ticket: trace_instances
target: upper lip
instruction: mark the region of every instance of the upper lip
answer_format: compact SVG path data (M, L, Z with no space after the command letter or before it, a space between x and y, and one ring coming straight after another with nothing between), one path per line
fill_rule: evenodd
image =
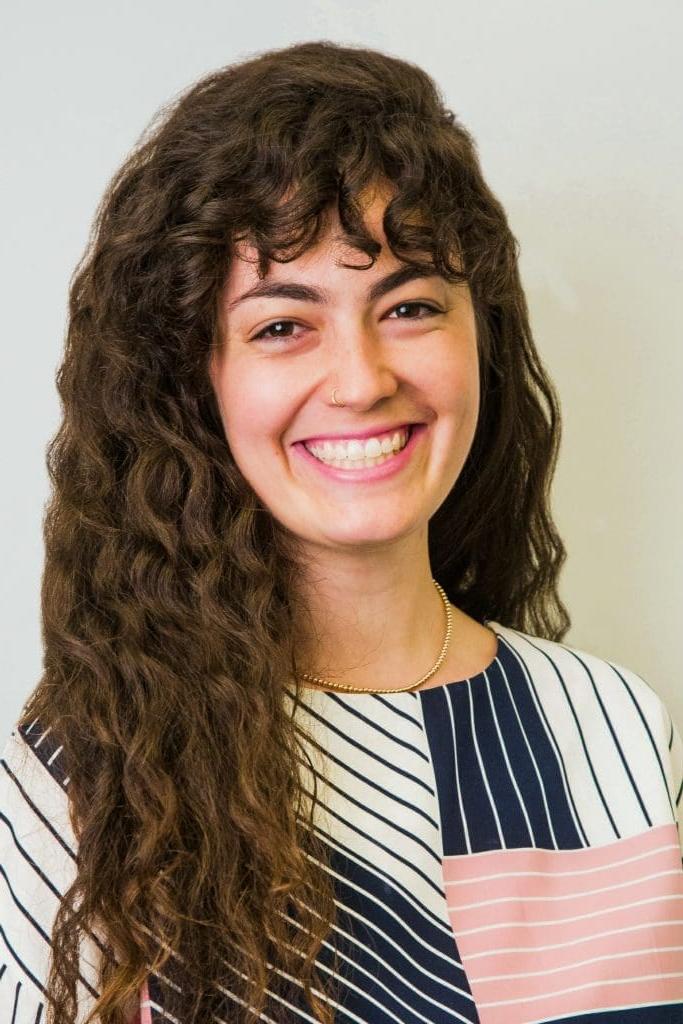
M301 443L305 442L308 443L328 440L332 441L339 440L362 439L383 434L417 424L406 421L402 421L398 423L382 425L361 431L347 431L314 436L300 439Z

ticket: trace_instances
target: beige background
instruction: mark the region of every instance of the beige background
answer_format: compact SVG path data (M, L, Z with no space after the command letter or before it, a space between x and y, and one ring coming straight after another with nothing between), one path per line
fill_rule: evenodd
M681 518L683 504L681 380L683 373L681 274L683 267L681 5L674 1L584 0L501 2L374 0L267 3L144 1L47 4L14 3L3 19L0 67L3 137L0 252L3 285L2 434L1 722L6 733L41 671L39 589L42 560L41 516L48 491L43 451L59 420L54 374L61 356L69 275L82 251L97 202L111 174L158 107L201 74L261 49L313 37L361 43L416 61L437 78L451 107L475 134L486 178L505 206L521 248L521 266L538 347L560 392L565 432L554 492L555 517L570 552L560 589L574 621L565 641L637 671L661 694L683 732L683 695L679 653L683 604Z

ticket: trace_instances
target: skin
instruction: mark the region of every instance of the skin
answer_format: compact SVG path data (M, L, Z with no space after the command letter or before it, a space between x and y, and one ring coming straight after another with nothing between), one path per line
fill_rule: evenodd
M266 280L295 282L325 290L326 303L287 298L253 297L228 307L258 282L254 249L243 243L232 262L218 305L220 343L212 352L209 370L230 449L239 468L271 513L303 542L307 568L296 597L300 623L296 636L302 670L351 686L391 690L411 685L434 665L446 633L442 600L433 584L428 552L428 523L453 486L465 462L474 437L479 409L479 375L474 311L468 287L434 276L405 283L371 303L366 295L370 285L402 265L388 247L381 222L388 195L378 190L365 201L364 219L383 250L372 268L362 270L339 267L339 262L367 264L365 255L345 245L336 213L330 213L318 244L292 263L271 263ZM328 479L291 447L295 440L409 422L425 422L429 426L405 468L384 480L355 483ZM454 631L445 661L421 689L467 678L486 668L496 656L496 635L452 605ZM331 402L334 387L344 408Z

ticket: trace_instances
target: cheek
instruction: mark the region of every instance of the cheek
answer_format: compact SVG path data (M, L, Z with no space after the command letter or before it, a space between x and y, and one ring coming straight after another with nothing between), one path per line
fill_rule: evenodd
M437 414L454 416L460 421L477 418L479 403L479 369L476 349L471 346L453 346L438 357L428 361L421 371L421 386L426 396L430 396L432 405Z
M224 372L216 388L227 441L238 464L249 457L247 453L260 449L262 453L266 445L279 452L279 438L287 426L286 395L272 378L262 373L254 374L242 371L236 367Z

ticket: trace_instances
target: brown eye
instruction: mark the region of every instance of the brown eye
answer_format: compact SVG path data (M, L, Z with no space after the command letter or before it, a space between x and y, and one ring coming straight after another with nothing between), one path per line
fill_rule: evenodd
M421 301L415 301L411 302L404 302L395 307L391 313L395 312L409 310L409 316L400 316L396 319L422 319L426 317L421 316L410 315L410 311L421 308L427 311L426 316L430 316L437 315L440 311L439 309Z
M437 315L443 311L428 303L420 301L409 301L401 303L393 308L389 318L413 320L418 320ZM288 340L296 337L292 330L295 326L299 326L295 320L284 320L273 321L253 336L252 341L262 340L267 341L274 341L278 339ZM408 314L393 317L393 313L401 311ZM420 310L427 311L420 315L416 313Z
M283 330L277 330L277 328L290 328L296 325L295 321L287 320L275 321L268 325L256 334L252 340L274 340L278 338L289 338L293 336L287 329ZM269 334L272 330L274 334Z

